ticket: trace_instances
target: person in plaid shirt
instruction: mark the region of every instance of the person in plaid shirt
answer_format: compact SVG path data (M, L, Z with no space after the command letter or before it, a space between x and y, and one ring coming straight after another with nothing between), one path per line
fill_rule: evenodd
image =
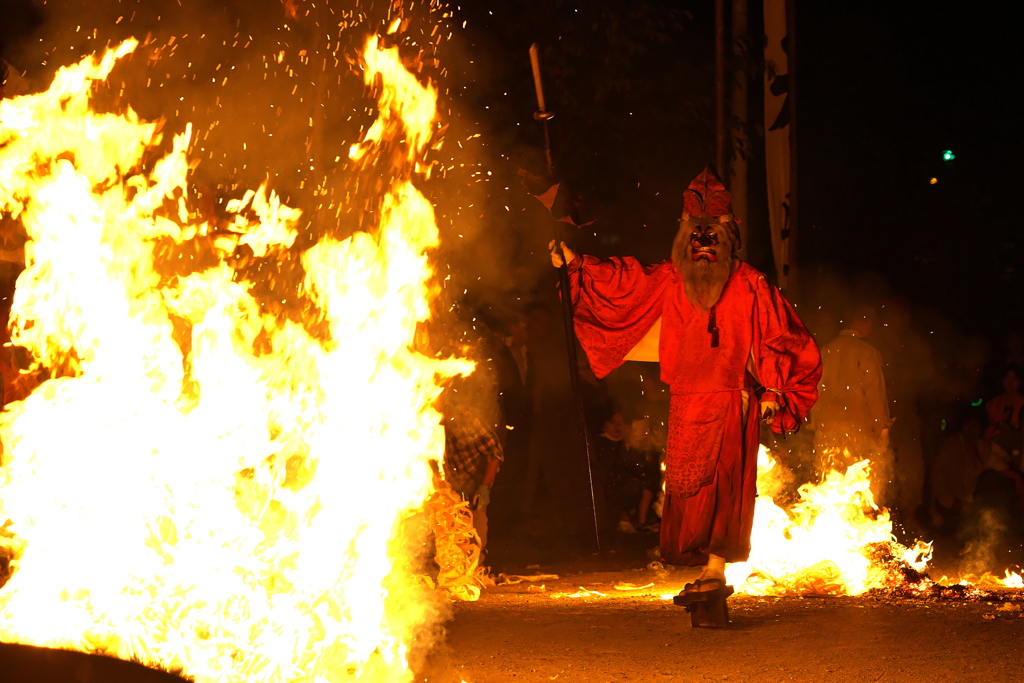
M487 520L486 509L490 499L490 491L503 460L503 448L493 427L485 423L475 412L462 406L448 412L444 422L446 441L444 464L445 479L463 499L469 501L473 513L474 525L481 539L481 548L486 547L487 535Z

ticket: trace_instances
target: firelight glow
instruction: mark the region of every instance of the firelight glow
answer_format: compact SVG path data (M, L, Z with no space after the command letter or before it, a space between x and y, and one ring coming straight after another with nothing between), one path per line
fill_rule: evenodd
M852 465L843 473L835 470L828 472L821 484L805 484L799 488L800 500L788 509L777 506L772 499L779 471L776 460L762 444L758 459L758 497L755 507L751 554L747 562L727 566L727 580L736 586L737 592L758 595L858 595L872 587L884 587L887 575L874 566L864 551L872 543L888 543L915 568L923 570L932 555L928 545L908 549L898 545L892 535L892 525L888 512L876 506L870 490L871 476L868 461L861 461Z
M134 112L99 113L90 106L93 89L137 43L133 40L59 71L47 92L0 101L0 206L24 223L26 268L18 279L12 310L12 340L31 354L35 371L49 375L25 401L10 405L0 418L4 455L0 478L0 519L12 520L0 539L14 554L13 575L0 592L0 640L99 652L183 672L199 681L410 681L409 644L437 622L438 598L413 576L416 543L404 523L432 491L431 461L442 457L444 436L434 404L442 379L473 370L466 359L429 357L414 350L415 335L438 291L428 253L439 244L432 207L413 182L427 173L426 150L437 132L436 89L417 80L403 65L396 49L384 49L371 37L362 54L366 84L379 94L379 116L356 149L388 169L376 230L340 240L325 238L299 254L293 247L300 214L264 186L233 202L230 233L189 219L189 128L163 146L158 124L140 120ZM293 289L307 303L302 323L270 312L228 260L240 243L264 259L300 258L306 276ZM168 245L190 245L215 257L189 272L171 275L164 262Z

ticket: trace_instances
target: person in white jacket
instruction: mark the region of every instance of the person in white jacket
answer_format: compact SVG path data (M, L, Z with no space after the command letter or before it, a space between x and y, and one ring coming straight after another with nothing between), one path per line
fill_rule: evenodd
M822 348L823 375L819 387L819 399L813 411L816 468L822 476L835 467L843 468L857 461L868 459L872 465L873 492L877 500L886 489L891 478L891 459L886 454L888 447L888 431L891 421L881 355L867 340L874 328L875 311L867 306L859 306L843 318L844 328L837 337Z

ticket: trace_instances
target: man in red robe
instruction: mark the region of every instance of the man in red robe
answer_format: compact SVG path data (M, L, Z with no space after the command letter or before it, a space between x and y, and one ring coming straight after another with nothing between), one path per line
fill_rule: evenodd
M670 260L648 266L628 256L605 259L575 254L562 243L572 286L576 333L597 377L604 377L627 360L658 361L671 395L666 461L666 488L660 544L662 557L667 563L705 567L686 592L725 590L725 563L744 561L748 558L756 492L756 462L759 437L759 414L777 434L797 431L817 397L817 386L822 370L818 348L791 306L760 272L735 257L740 245L737 224L731 213L731 197L711 166L706 169L684 191L684 209ZM560 268L564 259L552 250L552 264Z

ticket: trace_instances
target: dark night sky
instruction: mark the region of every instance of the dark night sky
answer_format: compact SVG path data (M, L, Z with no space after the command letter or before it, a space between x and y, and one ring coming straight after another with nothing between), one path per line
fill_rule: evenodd
M962 326L992 329L1021 322L1022 254L1020 210L1014 203L1021 177L1018 169L1024 150L1019 124L1024 95L1018 86L1020 58L1016 30L1004 15L959 3L921 5L917 12L893 13L891 3L804 3L799 26L802 230L805 237L803 259L835 263L850 269L876 269L913 300L939 308ZM957 159L945 165L941 153L952 149Z
M1023 325L1024 259L1015 203L1024 147L1018 124L1022 103L1014 25L1006 17L952 3L915 4L915 9L882 2L826 3L797 1L801 260L809 299L823 277L842 280L863 295L905 296L918 308L933 309L955 328L997 338L1007 329ZM645 2L561 3L481 3L475 6L466 39L474 55L485 54L496 66L480 85L480 101L503 112L494 128L494 141L518 162L530 155L516 146L541 144L536 127L503 139L515 121L528 123L533 101L524 53L531 39L546 45L546 65L558 75L549 83L563 177L583 195L583 218L594 218L597 236L582 239L583 249L600 254L627 253L649 260L666 258L685 184L712 156L712 2ZM771 268L763 217L749 217L755 240L750 258L758 267ZM645 51L634 55L623 24L643 34L666 33L667 41L643 40ZM526 27L519 23L524 12L536 15ZM957 156L951 164L941 158L947 148ZM688 9L681 17L669 17L672 7ZM751 2L751 12L760 12L760 2ZM514 105L501 96L510 90Z
M943 312L956 327L995 335L1008 326L1020 326L1023 259L1016 198L1024 147L1018 125L1022 103L1016 30L1007 15L961 3L904 4L875 2L838 3L797 0L801 263L810 283L819 273L876 272L896 293ZM506 273L502 262L527 260L542 236L521 225L537 218L513 176L519 165L538 169L540 133L531 118L534 105L525 48L535 39L543 45L551 105L560 113L555 122L561 175L583 195L583 216L598 219L581 246L595 253L626 253L651 261L666 257L681 203L681 188L712 157L712 2L595 0L591 2L483 0L463 5L455 14L468 25L453 36L448 73L454 108L481 131L486 157L482 163L496 172L479 218L485 226L470 252L496 253L493 272ZM33 19L26 2L5 0L1 50L6 57L32 31ZM763 218L751 216L753 263L770 269ZM534 270L521 268L512 279L523 290ZM945 148L957 154L951 165L941 161ZM760 2L751 0L751 12L760 12Z

